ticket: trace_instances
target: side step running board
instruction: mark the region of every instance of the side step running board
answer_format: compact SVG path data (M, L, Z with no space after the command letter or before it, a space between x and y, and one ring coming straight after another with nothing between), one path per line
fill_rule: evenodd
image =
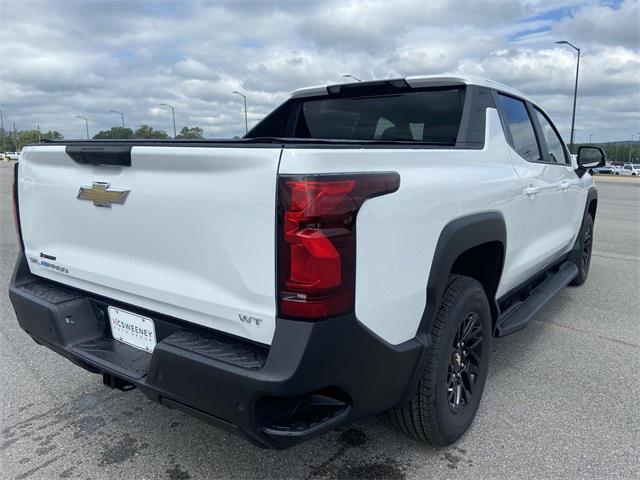
M577 266L571 262L564 262L555 273L551 274L541 283L533 289L525 300L514 305L502 312L497 322L495 336L500 337L505 336L524 328L543 306L553 299L556 295L574 279L578 273Z

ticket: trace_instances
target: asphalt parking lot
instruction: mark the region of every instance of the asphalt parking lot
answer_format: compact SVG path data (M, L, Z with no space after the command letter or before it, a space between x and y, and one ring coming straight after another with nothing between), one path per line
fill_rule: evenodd
M583 287L566 289L523 331L494 342L489 378L478 416L470 432L454 446L437 450L412 440L395 431L383 416L370 418L282 452L261 450L241 439L147 400L141 393L113 391L102 386L101 378L82 370L48 350L35 344L17 325L6 291L18 247L12 222L11 203L11 165L0 160L0 477L8 479L71 478L91 479L310 478L524 478L640 478L640 179L598 177L600 196L590 277Z

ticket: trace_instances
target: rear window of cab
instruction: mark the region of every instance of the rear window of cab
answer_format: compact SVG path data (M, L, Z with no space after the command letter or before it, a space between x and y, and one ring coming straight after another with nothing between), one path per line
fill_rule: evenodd
M418 91L408 91L391 94L329 98L325 97L299 99L286 102L252 130L246 138L253 138L264 136L308 139L416 142L449 145L455 145L460 127L464 102L465 88L458 88Z

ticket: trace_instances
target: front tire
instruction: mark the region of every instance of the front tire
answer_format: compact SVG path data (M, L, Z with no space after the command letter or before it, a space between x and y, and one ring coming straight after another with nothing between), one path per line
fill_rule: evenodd
M570 283L570 285L575 286L581 285L586 281L589 272L593 241L593 229L594 225L592 216L587 213L584 219L576 246L577 253L575 262L578 269L578 274Z
M432 345L426 356L423 372L414 394L407 404L393 409L391 416L395 423L407 434L436 446L446 446L456 441L467 431L475 416L483 391L488 371L491 331L491 316L487 297L481 284L472 278L453 274L449 279L431 330Z

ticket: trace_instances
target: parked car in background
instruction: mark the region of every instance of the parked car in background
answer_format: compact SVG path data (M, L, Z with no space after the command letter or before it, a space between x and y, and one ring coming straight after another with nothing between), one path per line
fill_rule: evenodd
M14 160L16 161L20 159L21 157L21 152L5 152L4 155L5 158L9 160Z
M640 165L636 164L625 164L622 168L618 170L616 174L618 174L622 176L640 176Z
M608 166L605 166L593 169L592 173L595 174L613 174L614 172L614 167Z

